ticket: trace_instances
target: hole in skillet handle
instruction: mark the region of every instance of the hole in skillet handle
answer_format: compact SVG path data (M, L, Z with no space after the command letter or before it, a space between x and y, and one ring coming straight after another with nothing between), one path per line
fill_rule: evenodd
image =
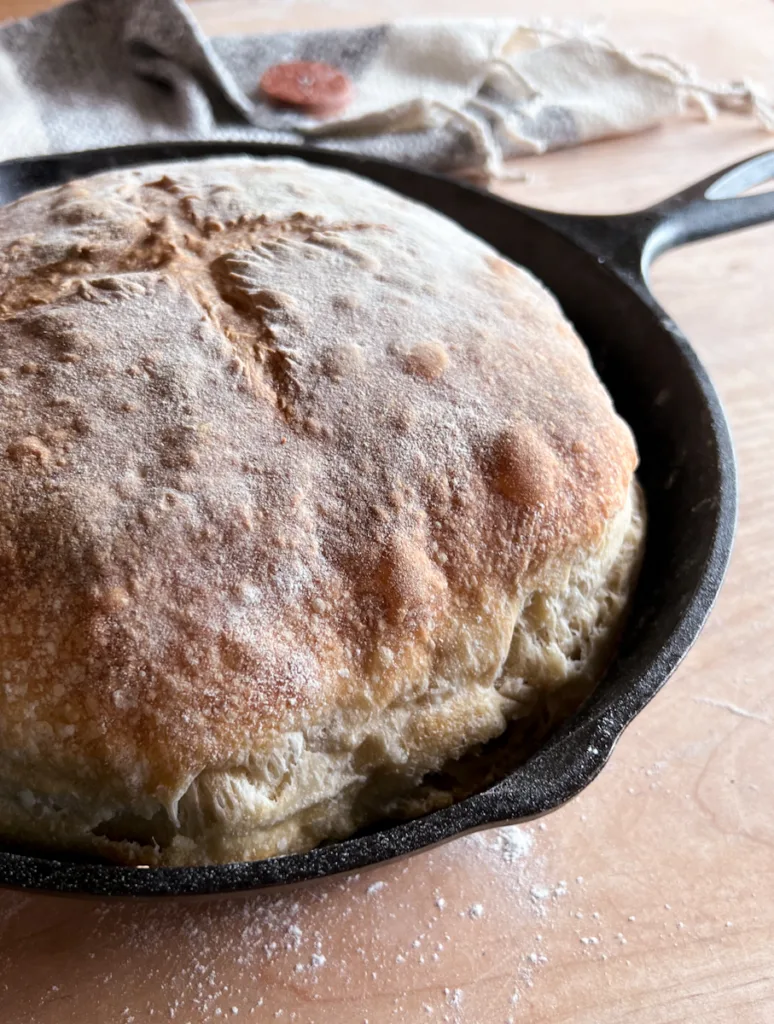
M440 210L543 278L577 325L621 412L633 426L642 450L644 482L654 514L643 576L616 662L584 708L560 728L526 764L489 789L433 814L302 854L260 862L194 868L142 870L0 851L0 884L56 892L105 895L171 895L224 893L290 884L363 868L417 851L488 825L528 820L552 810L579 792L600 771L622 731L668 678L698 634L718 591L729 555L735 519L735 480L733 455L725 420L712 387L689 345L648 293L644 275L651 259L669 246L770 219L774 214L772 196L705 198L715 182L743 181L729 176L756 161L746 161L643 212L615 217L572 217L519 207L452 180L349 155L289 147L219 143L188 143L131 147L0 164L0 195L6 202L32 191L96 172L143 163L243 152L258 156L293 156L359 173ZM682 381L685 418L676 418L677 401L664 401L664 417L674 417L670 429L653 428L653 412L666 380ZM684 484L658 475L664 454L688 468L689 455L702 449L703 466ZM754 209L724 208L721 220L706 220L703 209L766 199ZM681 536L690 515L699 539ZM665 559L658 552L663 542L673 555ZM621 323L626 324L632 338L621 338Z

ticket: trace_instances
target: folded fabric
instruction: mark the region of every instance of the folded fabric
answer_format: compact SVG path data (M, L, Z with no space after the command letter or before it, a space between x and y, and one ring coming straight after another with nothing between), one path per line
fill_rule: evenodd
M377 156L436 170L500 175L506 159L638 131L695 109L709 119L720 109L756 116L765 129L774 131L774 108L749 82L707 85L689 68L661 55L628 53L590 29L502 20L401 21L367 28L286 33L207 39L182 0L77 0L46 13L0 27L0 159L149 141L207 138L307 144ZM291 60L322 60L346 71L354 83L354 98L346 109L326 121L266 102L257 86L262 73L272 65Z

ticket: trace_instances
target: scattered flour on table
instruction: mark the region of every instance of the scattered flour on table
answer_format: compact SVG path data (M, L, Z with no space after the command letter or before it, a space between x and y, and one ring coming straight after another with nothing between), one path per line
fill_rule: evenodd
M51 1021L58 1000L63 1007L85 989L97 1014L121 1024L140 1024L150 1018L187 1024L235 1018L260 1022L272 1018L303 1024L324 1018L323 1007L339 997L343 986L375 982L373 991L408 993L396 996L389 1016L398 1022L418 1013L443 1024L467 1023L474 1004L473 988L487 962L472 963L466 976L452 977L443 962L463 943L470 943L471 956L479 956L478 928L498 926L498 921L522 922L506 998L513 1007L523 1001L551 957L552 916L583 913L576 909L584 877L576 876L573 884L551 876L546 855L550 850L545 828L530 825L501 827L480 832L423 855L429 884L425 886L414 861L379 869L392 881L355 876L321 882L304 889L203 903L163 902L152 904L85 904L76 939L89 968L72 977L51 977L47 991L35 995L23 1024ZM0 977L11 962L3 951L13 949L15 922L31 897L10 895L0 905L0 936L7 944L0 947ZM401 988L401 974L411 969L413 978L427 979L421 1003L407 1004L413 993L408 982ZM596 926L593 935L578 935L585 955L607 956L599 948L603 940ZM288 1002L277 1009L277 992L288 992ZM448 929L455 918L453 938ZM599 922L597 912L586 913Z

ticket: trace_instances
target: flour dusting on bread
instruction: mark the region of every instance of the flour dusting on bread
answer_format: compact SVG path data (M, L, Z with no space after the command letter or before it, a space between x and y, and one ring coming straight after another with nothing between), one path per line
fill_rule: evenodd
M247 859L303 849L352 831L399 802L427 775L545 703L573 703L591 688L608 659L636 574L644 528L634 443L555 300L531 277L454 223L363 179L291 160L217 159L112 172L33 195L0 210L0 647L0 834L21 840L100 853L130 863L197 863Z

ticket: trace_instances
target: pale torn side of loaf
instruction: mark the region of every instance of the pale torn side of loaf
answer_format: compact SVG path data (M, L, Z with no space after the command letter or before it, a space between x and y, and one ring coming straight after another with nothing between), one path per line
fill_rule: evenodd
M496 735L545 695L588 692L604 667L633 585L645 531L633 440L554 299L533 277L442 216L358 177L293 161L222 158L115 171L25 197L0 213L0 837L51 849L85 851L128 863L180 865L251 859L303 850L372 822L430 772Z

